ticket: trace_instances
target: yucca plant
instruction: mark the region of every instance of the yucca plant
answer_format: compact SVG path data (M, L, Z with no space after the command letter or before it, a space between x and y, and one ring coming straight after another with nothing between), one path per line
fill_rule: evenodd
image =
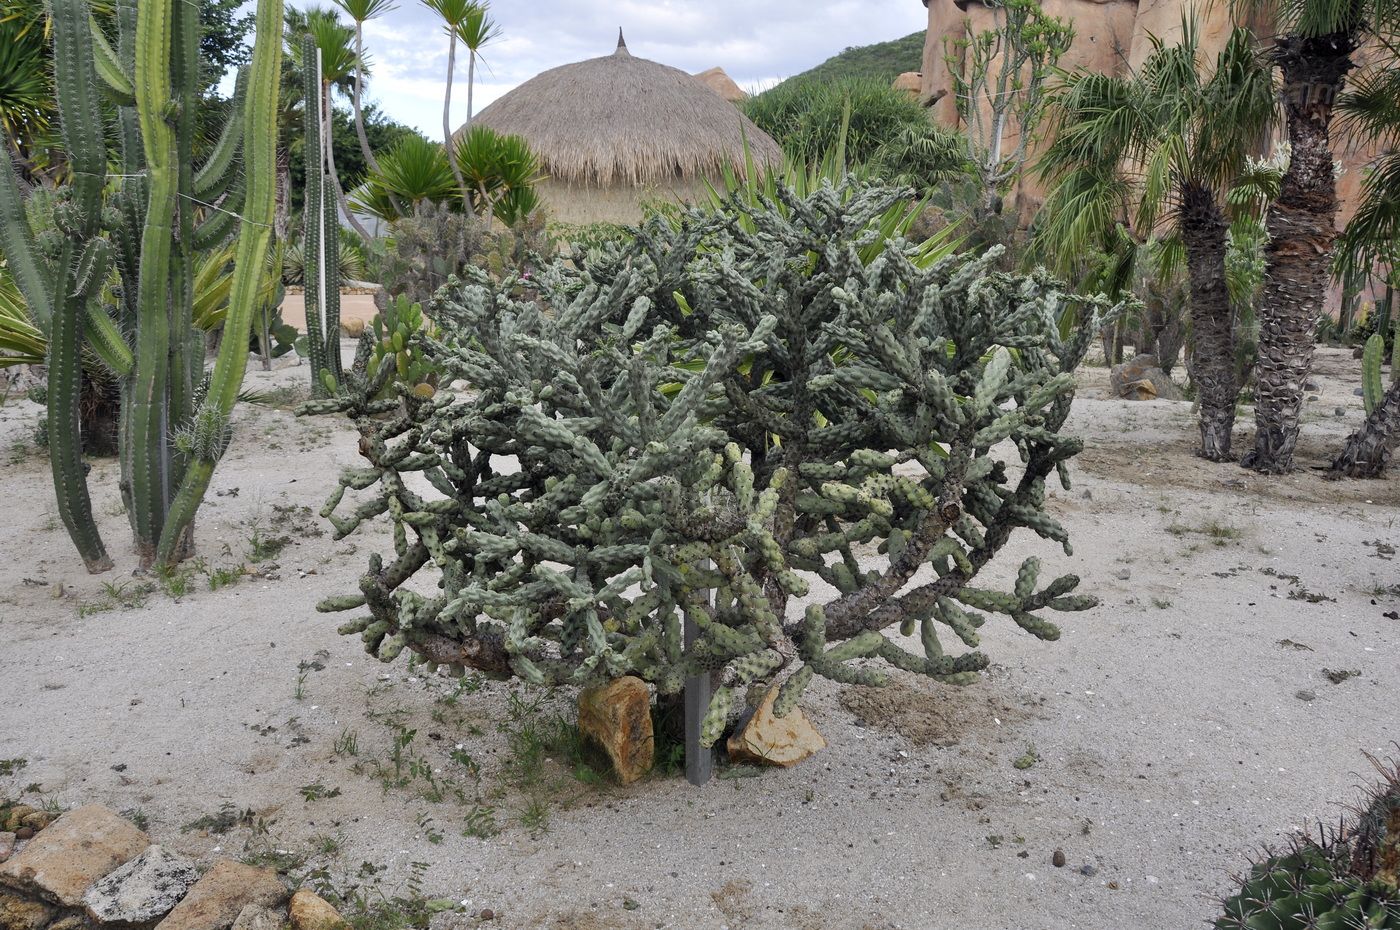
M508 224L530 214L539 203L538 197L532 196L534 186L543 178L539 160L522 136L502 133L477 124L461 135L456 152L459 174L465 180L470 196L466 199L473 212L485 219L489 230L492 216L497 216Z
M378 165L351 198L352 207L386 221L391 221L410 214L423 202L439 203L457 199L458 189L442 145L414 134L404 136L378 160Z

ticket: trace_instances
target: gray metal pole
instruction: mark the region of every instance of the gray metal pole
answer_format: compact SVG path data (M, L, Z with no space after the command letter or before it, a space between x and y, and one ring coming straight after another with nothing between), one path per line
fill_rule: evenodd
M701 726L712 696L712 679L709 671L703 671L698 675L685 678L683 693L686 779L691 785L702 786L711 779L713 772L713 750L701 747ZM687 653L697 637L698 629L688 612L683 619L683 639Z

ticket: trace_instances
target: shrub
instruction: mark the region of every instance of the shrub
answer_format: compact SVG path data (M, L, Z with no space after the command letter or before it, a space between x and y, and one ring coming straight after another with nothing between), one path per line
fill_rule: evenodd
M1103 301L1068 297L1046 276L994 273L995 254L966 259L894 238L873 249L882 221L909 191L848 183L840 190L824 184L802 199L779 187L780 207L729 200L720 210L649 221L627 246L497 285L477 270L443 290L430 309L441 335L415 337L445 385L462 378L473 390L461 398L423 383L398 385L395 400L373 399L393 377L387 365L348 396L307 404L302 412L344 411L357 421L367 467L349 470L324 510L340 538L373 520L392 524L394 552L372 555L357 593L326 599L319 609L362 611L341 632L360 634L370 652L389 662L406 648L425 660L538 683L583 685L635 673L667 695L681 689L686 675L718 670L721 678L703 728L707 745L721 736L737 694L750 684L783 681L777 712L786 714L813 676L878 685L892 667L952 682L966 682L988 663L976 646L987 614L1001 614L1043 640L1060 635L1044 613L1092 607L1072 574L1042 584L1039 560L1026 558L1008 591L981 574L1019 528L1069 547L1066 531L1045 510L1046 483L1082 446L1059 432L1070 407L1074 370L1103 320ZM694 644L684 646L683 618L696 625ZM972 651L945 652L950 634ZM1076 301L1078 327L1062 311Z
M907 150L915 147L906 134L943 137L952 133L934 127L925 109L905 92L894 89L886 80L868 77L829 81L789 80L744 102L745 114L800 161L818 160L840 143L843 123L849 121L844 144L851 164L875 162L888 145Z

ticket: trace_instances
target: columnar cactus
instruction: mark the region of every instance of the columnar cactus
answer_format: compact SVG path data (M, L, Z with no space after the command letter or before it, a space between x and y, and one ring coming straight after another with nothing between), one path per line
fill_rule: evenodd
M1110 309L1101 300L1067 295L1044 276L995 272L996 253L964 259L894 239L879 250L880 220L907 192L850 183L802 198L781 189L782 206L738 204L646 225L627 249L494 286L480 271L443 289L428 311L440 334L415 336L444 385L463 379L471 392L461 397L426 383L400 383L393 399L379 399L394 374L384 365L347 396L308 404L305 412L343 411L356 418L367 465L347 472L324 510L340 538L381 517L393 526L395 552L374 555L356 593L328 598L320 609L359 611L341 632L361 634L369 651L388 662L407 648L422 660L540 683L583 685L633 673L674 694L688 674L720 673L704 731L707 745L720 736L738 696L750 683L784 682L776 710L785 714L815 675L851 683L883 684L891 667L954 682L966 681L987 665L977 630L996 613L1043 640L1060 635L1046 613L1094 606L1071 574L1045 581L1038 558L1026 559L1009 591L981 578L982 570L1021 527L1070 549L1066 531L1045 509L1047 477L1069 480L1066 464L1082 444L1060 433L1074 389L1072 372ZM1060 323L1074 304L1080 321L1062 338ZM699 627L693 645L683 645L682 617ZM950 634L970 651L948 652Z
M87 0L52 0L55 84L71 181L60 190L54 216L57 229L34 233L13 166L0 169L0 247L35 318L47 332L50 347L49 438L52 472L63 521L91 572L107 570L112 564L95 526L88 497L76 409L82 350L91 349L123 384L120 435L122 490L142 563L170 562L189 551L190 527L204 486L186 468L222 448L202 439L223 431L232 399L198 385L203 374L203 336L191 326L196 251L224 246L240 206L245 210L234 299L225 323L225 343L246 346L250 318L238 300L260 276L262 260L244 261L242 241L256 225L273 167L252 155L262 138L243 134L272 131L263 116L275 112L280 53L281 0L259 2L257 44L241 117L229 120L214 153L197 170L193 159L194 119L200 86L198 5L174 0L117 0L114 13L120 40L115 51L91 17ZM107 101L115 101L120 176L108 180ZM215 366L214 384L240 381L247 355L229 353ZM117 306L103 306L105 292L117 295ZM248 169L240 171L239 150Z
M1265 857L1239 880L1240 890L1225 902L1223 914L1215 921L1216 930L1303 930L1330 926L1343 930L1400 930L1400 769L1387 770L1377 763L1384 779L1350 821L1319 840L1297 837L1287 853Z
M304 85L305 171L306 187L303 212L304 284L309 359L315 396L324 396L335 392L342 377L339 350L340 283L339 274L339 224L335 193L327 176L325 146L331 145L330 126L319 106L322 97L320 62L315 39L309 35L303 38L302 57Z

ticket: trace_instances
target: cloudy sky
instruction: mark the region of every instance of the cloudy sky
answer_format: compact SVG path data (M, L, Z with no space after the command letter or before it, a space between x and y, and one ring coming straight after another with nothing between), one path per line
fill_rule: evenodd
M541 71L563 64L612 52L620 26L633 54L694 72L721 65L743 88L760 88L805 69L847 47L898 38L925 27L927 14L918 0L632 0L496 0L491 7L503 34L485 54L487 64L476 85L477 109ZM417 0L398 0L398 8L366 26L366 43L373 70L369 93L390 115L435 137L441 135L441 115L448 43L432 13ZM458 84L454 85L453 126L464 121L466 64L458 58Z

